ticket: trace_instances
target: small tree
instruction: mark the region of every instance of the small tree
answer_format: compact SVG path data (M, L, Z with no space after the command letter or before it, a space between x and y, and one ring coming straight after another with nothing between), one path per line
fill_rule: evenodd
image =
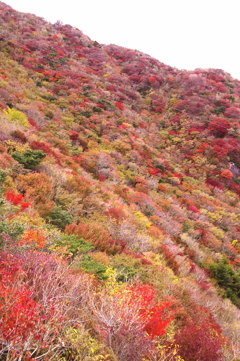
M175 344L178 346L177 353L180 356L186 361L223 361L223 355L221 349L221 338L216 334L215 330L210 328L207 324L196 325L195 323L191 322L184 327L176 334L175 339Z
M237 307L240 307L240 277L239 273L234 270L226 257L224 257L220 260L221 261L210 266L210 271L212 272L213 276L217 281L220 287L221 287L225 290L224 295L224 297L228 297Z
M24 153L16 152L15 151L12 155L13 158L21 164L27 169L34 169L39 165L42 160L42 159L47 155L40 150L33 150L27 149Z

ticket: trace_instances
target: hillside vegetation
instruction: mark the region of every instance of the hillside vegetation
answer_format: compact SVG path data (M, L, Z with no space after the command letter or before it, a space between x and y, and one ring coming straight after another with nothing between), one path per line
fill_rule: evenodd
M103 45L91 40L79 30L59 22L53 25L34 15L19 13L0 1L0 283L0 360L7 361L89 361L236 361L240 359L240 106L240 82L221 69L177 70L143 53L114 45Z

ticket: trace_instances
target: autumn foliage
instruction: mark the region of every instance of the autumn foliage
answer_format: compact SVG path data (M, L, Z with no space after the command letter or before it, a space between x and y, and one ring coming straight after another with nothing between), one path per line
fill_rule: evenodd
M1 23L0 50L0 325L0 359L4 361L183 361L237 361L240 356L239 303L240 235L239 221L240 173L240 82L221 69L179 70L136 50L113 45L104 45L92 40L78 29L59 21L52 24L34 15L20 13L0 1Z

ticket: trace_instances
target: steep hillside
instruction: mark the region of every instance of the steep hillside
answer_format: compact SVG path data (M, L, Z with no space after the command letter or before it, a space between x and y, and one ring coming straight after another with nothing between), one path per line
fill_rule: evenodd
M19 13L0 1L0 263L0 359L11 361L45 360L114 361L237 361L240 357L240 129L240 82L221 69L177 70L141 52L113 45L103 45L91 40L79 30L59 22L53 25L34 15Z

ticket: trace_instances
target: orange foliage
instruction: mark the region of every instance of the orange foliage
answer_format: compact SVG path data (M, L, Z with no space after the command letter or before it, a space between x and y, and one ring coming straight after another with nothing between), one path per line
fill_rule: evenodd
M124 249L124 243L120 240L113 240L109 232L102 228L100 225L92 224L89 225L81 223L77 224L73 223L65 227L65 233L70 235L75 234L89 242L93 243L95 248L108 254L114 254Z
M231 179L233 176L232 172L229 170L228 169L224 169L220 175L222 177L227 179Z
M17 187L20 192L24 194L24 198L32 203L34 203L41 216L47 215L54 207L54 203L51 199L52 193L52 186L50 178L44 173L32 173L34 174L20 175L17 178Z
M30 230L24 232L20 241L19 242L20 245L35 245L37 249L40 249L44 247L46 239L41 233L39 230L30 229Z
M81 176L72 174L67 180L65 183L65 185L66 189L70 192L74 192L78 193L84 198L88 196L92 191L90 186L90 182L89 182Z

